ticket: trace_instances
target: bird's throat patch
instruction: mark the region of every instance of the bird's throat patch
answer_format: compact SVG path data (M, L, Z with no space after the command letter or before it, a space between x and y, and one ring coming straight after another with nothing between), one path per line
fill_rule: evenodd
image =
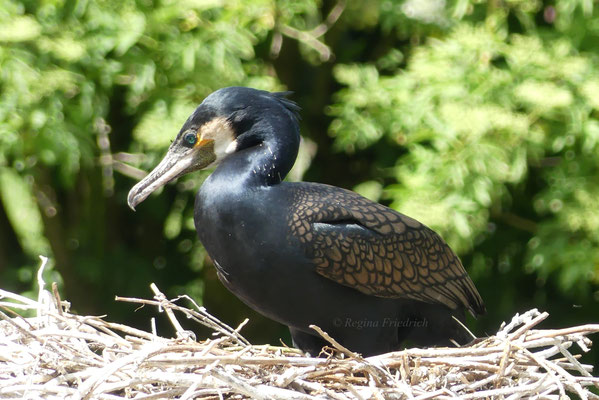
M228 154L233 153L236 149L236 134L230 122L225 117L216 117L200 127L198 131L199 137L198 146L206 145L212 140L214 152L217 161L219 161Z

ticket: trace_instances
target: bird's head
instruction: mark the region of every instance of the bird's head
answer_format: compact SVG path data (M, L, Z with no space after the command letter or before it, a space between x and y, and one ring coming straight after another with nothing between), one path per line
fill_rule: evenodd
M230 155L261 143L278 131L292 132L292 140L299 143L299 133L295 116L300 107L284 97L286 93L274 93L243 87L228 87L216 91L206 97L187 120L170 146L163 160L143 179L130 190L127 200L129 207L133 209L159 187L187 173L215 166Z

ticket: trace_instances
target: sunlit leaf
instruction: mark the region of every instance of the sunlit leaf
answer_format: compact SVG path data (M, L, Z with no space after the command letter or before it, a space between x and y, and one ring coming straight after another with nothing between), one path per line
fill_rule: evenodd
M145 114L138 125L134 128L133 133L136 140L144 145L147 149L154 150L161 149L167 147L187 118L195 108L195 105L189 103L177 102L168 106L164 101L158 101L150 111Z
M28 41L34 39L40 35L42 29L39 23L33 18L29 16L19 16L0 22L0 42L17 42Z
M15 232L24 251L31 256L34 257L41 255L51 256L50 246L44 235L44 227L41 215L30 187L20 175L13 170L8 168L0 168L0 198L9 220Z

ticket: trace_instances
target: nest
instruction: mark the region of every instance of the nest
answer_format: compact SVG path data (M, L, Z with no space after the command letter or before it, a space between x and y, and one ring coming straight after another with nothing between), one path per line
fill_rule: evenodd
M109 322L100 317L75 315L69 312L69 304L61 300L54 284L52 292L46 290L41 275L42 267L38 275L39 295L36 301L0 289L0 398L53 399L294 399L405 399L457 398L466 399L498 398L515 399L520 398L561 399L573 394L583 399L599 399L589 388L599 388L599 378L591 376L592 366L582 364L573 349L588 351L592 343L587 335L599 332L599 323L555 330L533 328L549 316L534 309L516 317L502 325L496 335L479 340L468 347L411 349L365 358L342 347L318 327L313 328L330 343L329 354L319 358L308 357L299 350L285 347L251 345L240 333L241 326L234 329L221 322L185 296L170 301L152 284L155 296L152 300L117 298L121 300L155 306L161 312L165 312L177 332L177 338L168 338L120 324ZM183 329L176 318L182 315L214 330L213 337L197 342L193 334ZM29 310L38 316L23 318L13 310ZM176 304L184 298L190 302L190 308Z

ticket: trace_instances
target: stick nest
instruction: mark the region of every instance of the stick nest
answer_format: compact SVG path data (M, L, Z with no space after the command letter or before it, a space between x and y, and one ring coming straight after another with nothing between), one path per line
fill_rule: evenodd
M76 315L69 312L69 304L61 300L53 285L53 293L46 290L41 276L42 266L38 275L39 295L36 301L0 289L0 398L41 399L357 399L507 398L565 399L572 394L583 399L599 399L589 388L599 388L599 378L591 376L592 366L583 364L572 350L577 349L587 352L592 344L587 335L599 332L599 323L555 330L533 328L549 316L534 309L516 317L502 325L497 334L461 348L411 349L365 358L342 347L317 327L313 328L332 344L327 357L311 358L298 350L286 347L252 345L235 329L228 327L185 296L192 306L184 307L167 298L153 285L154 300L116 298L120 300L155 306L167 314L177 333L178 338L168 338L105 320L101 317ZM213 337L198 341L177 322L177 313L213 329ZM29 310L38 316L25 318L12 310Z

